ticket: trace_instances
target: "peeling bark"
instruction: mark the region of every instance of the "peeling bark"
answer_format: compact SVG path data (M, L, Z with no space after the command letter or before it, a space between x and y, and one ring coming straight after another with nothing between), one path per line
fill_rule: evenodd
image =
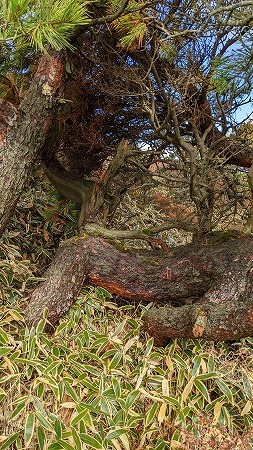
M51 266L45 274L46 281L40 284L32 294L27 311L27 324L35 326L42 317L44 308L48 308L48 319L53 329L75 300L84 284L92 284L106 288L111 292L125 298L159 304L167 302L170 306L150 310L146 315L145 328L155 339L156 345L164 345L173 337L203 337L214 340L225 339L233 339L245 336L253 335L253 297L252 292L253 236L245 236L222 243L198 246L191 244L168 251L141 251L135 254L118 250L107 242L99 238L77 238L68 242L59 250Z
M4 100L0 101L0 224L0 235L2 234L6 225L13 212L17 202L23 190L30 171L35 162L38 152L42 145L51 125L51 120L55 112L55 106L63 80L63 54L52 50L49 56L48 54L41 57L36 73L26 96L17 109L10 103Z

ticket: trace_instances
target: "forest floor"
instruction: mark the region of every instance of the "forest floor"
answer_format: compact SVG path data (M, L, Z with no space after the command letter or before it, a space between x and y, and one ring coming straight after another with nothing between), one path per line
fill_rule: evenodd
M21 449L25 448L50 450L67 449L165 450L169 449L198 450L220 449L247 450L253 448L252 430L253 418L253 338L243 339L238 342L214 343L201 339L191 340L184 339L171 341L165 348L157 348L143 330L143 316L152 305L132 303L113 297L106 290L90 286L83 290L67 315L62 319L54 335L50 336L43 331L46 320L41 320L36 329L27 330L22 313L32 291L39 282L45 269L52 259L60 241L75 236L78 208L61 199L40 174L36 174L19 204L7 230L0 242L0 294L2 302L0 312L0 449ZM115 220L117 224L135 225L138 218L144 228L164 220L164 211L157 211L150 197L145 199L147 206L144 212L134 197L127 197L124 207L119 212ZM161 237L171 246L190 241L186 233L171 231ZM130 247L137 246L136 242L128 242Z

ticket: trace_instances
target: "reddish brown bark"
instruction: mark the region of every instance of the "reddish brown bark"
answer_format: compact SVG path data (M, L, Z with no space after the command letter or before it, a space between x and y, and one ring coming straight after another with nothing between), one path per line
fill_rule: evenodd
M48 54L41 57L36 74L25 97L18 107L16 108L10 103L2 99L0 103L0 152L1 154L0 163L0 235L1 235L11 216L18 200L25 186L29 172L35 161L39 150L40 149L51 126L51 120L54 114L56 101L63 79L64 68L63 61L63 54L53 51L48 56Z
M218 341L235 340L253 335L253 296L251 291L251 296L246 300L244 296L237 302L232 301L216 304L203 304L187 305L180 307L166 307L157 309L153 308L146 314L145 321L145 331L154 337L154 343L158 346L165 346L172 338L196 338L201 337L209 340Z
M111 292L125 298L161 304L174 302L178 307L169 307L150 310L146 317L145 328L155 339L156 344L163 345L172 337L197 337L201 335L208 339L232 339L253 334L253 304L252 287L253 237L247 236L212 245L202 245L196 248L193 244L167 251L142 251L137 254L122 252L100 238L78 239L68 242L59 250L53 263L45 275L46 281L37 287L31 297L27 313L27 323L34 326L42 316L44 308L48 308L48 319L53 327L58 323L59 319L71 306L84 284L93 284L106 288Z

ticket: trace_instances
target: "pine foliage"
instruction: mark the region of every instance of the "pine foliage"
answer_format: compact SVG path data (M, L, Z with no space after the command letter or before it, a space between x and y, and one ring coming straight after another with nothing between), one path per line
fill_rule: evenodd
M85 25L88 21L87 6L88 2L79 0L37 0L33 1L25 0L3 0L0 10L0 20L1 24L0 35L0 42L13 42L18 49L26 50L33 48L44 51L47 43L59 51L65 47L71 47L69 39L76 25Z

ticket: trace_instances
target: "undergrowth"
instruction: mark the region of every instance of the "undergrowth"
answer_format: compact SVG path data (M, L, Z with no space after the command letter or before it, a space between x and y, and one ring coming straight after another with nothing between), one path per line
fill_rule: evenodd
M0 449L79 450L85 449L148 450L179 449L186 450L211 449L250 450L253 446L251 442L253 415L253 338L248 338L237 342L213 344L204 340L173 340L164 348L156 348L149 336L144 334L142 324L144 314L151 305L129 304L114 298L104 289L91 287L83 290L67 315L61 321L54 335L50 336L44 332L46 317L32 331L26 328L23 313L30 292L43 276L43 271L52 258L60 238L67 238L74 234L75 208L61 203L53 191L46 194L35 185L23 198L9 228L0 242L0 283L2 303L0 314ZM64 209L64 214L59 213L60 208Z
M26 329L20 310L6 306L2 308L0 327L1 356L0 405L0 429L4 431L0 438L3 443L1 449L10 448L69 449L160 449L207 449L211 448L226 449L226 442L234 441L234 449L250 449L248 439L252 422L253 339L246 339L234 345L208 343L203 340L173 340L165 349L153 347L153 340L142 334L142 317L148 307L127 305L117 306L107 291L98 288L83 291L67 316L62 319L53 337L42 332L47 318L41 321L35 331Z

